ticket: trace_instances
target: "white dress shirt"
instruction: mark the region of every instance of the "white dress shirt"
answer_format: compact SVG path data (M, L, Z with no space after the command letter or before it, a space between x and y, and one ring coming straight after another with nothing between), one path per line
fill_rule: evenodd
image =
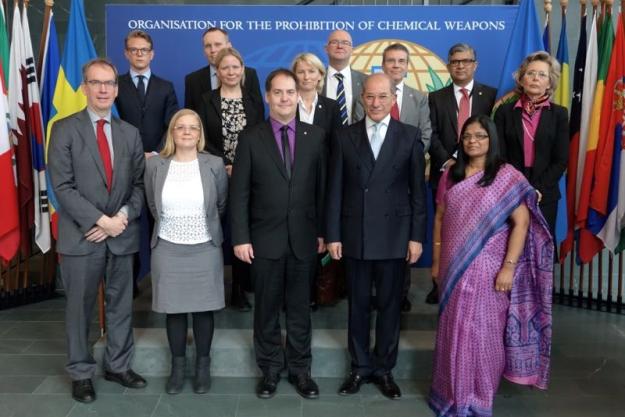
M341 73L343 76L343 82L344 86L348 119L348 124L352 124L352 113L353 97L352 86L351 67L349 66L340 71L338 71L329 65L327 73L327 80L326 95L328 98L336 100L338 81L334 74Z

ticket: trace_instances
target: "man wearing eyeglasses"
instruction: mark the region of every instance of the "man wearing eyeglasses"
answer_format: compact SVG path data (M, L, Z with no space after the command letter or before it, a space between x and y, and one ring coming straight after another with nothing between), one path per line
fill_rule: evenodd
M430 181L433 194L435 200L438 182L443 171L453 163L459 143L459 133L465 120L471 116L481 114L490 115L496 99L496 89L487 85L479 83L474 80L474 75L478 65L475 51L469 44L459 43L452 46L449 51L447 68L453 83L439 90L429 94L430 115L432 130L430 151ZM433 287L426 299L426 303L434 304L438 302L437 286L433 280Z
M134 347L131 321L133 256L139 249L139 226L137 221L143 205L143 175L145 160L139 131L133 126L111 115L111 109L118 92L116 68L107 59L97 58L84 65L81 89L88 101L85 109L56 122L52 128L48 157L48 167L53 188L59 203L59 219L57 251L60 255L60 268L66 296L66 332L68 355L66 369L72 381L72 396L78 402L93 402L96 397L92 382L96 369L96 363L90 351L89 333L100 280L104 281L106 305L107 341L103 365L105 378L129 388L144 388L147 382L130 368Z
M361 120L364 116L364 110L361 102L359 101L365 76L365 74L351 69L350 63L353 47L351 35L347 32L342 30L336 30L329 35L325 49L328 56L329 64L321 94L338 102L342 125L349 125Z
M399 399L402 392L391 375L397 359L400 325L401 303L406 263L415 263L421 256L426 227L424 164L423 146L419 129L391 118L390 111L396 101L394 82L385 74L377 73L366 77L362 98L366 113L366 119L335 133L329 167L326 213L326 235L327 247L333 259L344 259L347 281L349 307L348 320L348 347L351 358L351 372L339 389L339 395L349 395L357 393L364 382L374 382L385 397ZM370 305L374 302L376 307L375 348L370 348ZM376 297L372 302L372 286L375 286Z

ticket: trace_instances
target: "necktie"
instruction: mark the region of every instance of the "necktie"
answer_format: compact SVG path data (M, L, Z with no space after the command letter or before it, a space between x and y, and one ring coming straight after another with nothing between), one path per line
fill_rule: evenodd
M397 101L392 106L390 114L392 119L399 121L400 119L399 109Z
M213 66L210 66L211 88L212 90L216 90L218 87L218 81L216 73L216 71Z
M460 91L462 94L462 96L459 103L458 118L457 122L458 126L457 125L458 138L460 135L460 133L464 124L470 115L470 104L469 93L466 88L461 88Z
M292 170L292 159L288 135L288 126L283 126L281 129L281 133L282 149L283 159L285 166L288 180L291 178Z
M142 104L144 104L146 91L144 79L146 77L143 75L138 75L137 89L139 94L139 97Z
M370 140L370 145L375 159L377 160L382 144L382 140L379 129L380 129L381 123L375 123L372 127L372 132Z
M110 193L112 184L112 180L113 172L111 156L109 145L104 131L104 125L107 121L105 119L101 119L97 121L97 143L101 158L103 163L106 179L108 192Z
M344 78L343 74L339 73L334 74L338 81L336 95L337 101L339 105L339 109L342 125L348 125L349 120L348 117L344 84L343 80Z

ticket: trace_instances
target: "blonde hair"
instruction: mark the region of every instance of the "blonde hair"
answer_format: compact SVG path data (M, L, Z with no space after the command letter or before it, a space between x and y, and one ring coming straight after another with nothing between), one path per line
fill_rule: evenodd
M520 65L518 69L512 74L516 84L516 91L519 93L523 93L523 88L521 84L521 81L525 74L530 63L538 61L546 63L549 67L549 78L550 84L546 92L549 96L553 95L557 87L560 76L560 63L548 53L544 51L538 51L527 56Z
M228 56L232 56L236 58L240 63L242 67L242 72L240 84L243 87L245 83L245 68L243 59L240 53L235 49L231 47L226 47L219 52L215 58L215 68L218 69L223 59ZM217 76L218 83L218 87L222 86L221 85L221 80Z
M314 54L309 52L305 52L297 55L293 60L291 67L292 72L296 74L297 65L301 62L306 63L317 69L320 72L321 76L317 86L317 92L321 93L324 83L326 72L325 68L321 60Z
M176 148L173 136L173 131L176 124L180 118L190 115L194 116L200 128L200 135L199 140L196 146L198 152L203 151L205 146L205 137L201 119L197 113L190 109L181 109L173 115L169 124L164 146L160 153L161 157L168 158L174 155L176 151Z

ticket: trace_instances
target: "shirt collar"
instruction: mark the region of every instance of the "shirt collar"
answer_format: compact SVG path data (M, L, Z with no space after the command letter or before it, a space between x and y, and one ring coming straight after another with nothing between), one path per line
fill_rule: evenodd
M270 116L269 118L274 134L280 134L280 130L285 124L281 123L283 122L278 121ZM286 124L287 127L294 132L295 132L295 128L296 122L294 117L291 121Z
M397 96L403 94L404 82L403 80L395 86L396 91L395 91Z
M334 77L335 74L340 73L345 77L351 77L351 67L348 65L340 71L337 70L331 66L328 66L328 78L333 77Z
M453 84L454 92L455 95L459 94L461 89L464 88L468 90L470 96L474 86L474 80L472 79L466 86L462 87L455 84Z
M135 80L138 75L142 75L145 77L145 81L147 81L150 79L151 75L151 70L149 67L147 70L142 73L139 73L131 69L130 68L129 73L132 79Z
M388 115L379 122L376 122L369 118L369 116L366 116L365 120L366 122L366 126L367 130L368 130L376 124L382 124L388 127L391 117L390 112Z
M318 100L318 94L316 94L314 99L312 103L312 108L315 108L317 104ZM303 100L301 96L298 96L298 104L300 105L304 105L304 104Z
M98 122L100 119L104 119L108 123L112 122L111 121L111 113L109 110L108 114L103 117L102 117L88 107L87 106L87 111L89 115L90 119L94 124Z

